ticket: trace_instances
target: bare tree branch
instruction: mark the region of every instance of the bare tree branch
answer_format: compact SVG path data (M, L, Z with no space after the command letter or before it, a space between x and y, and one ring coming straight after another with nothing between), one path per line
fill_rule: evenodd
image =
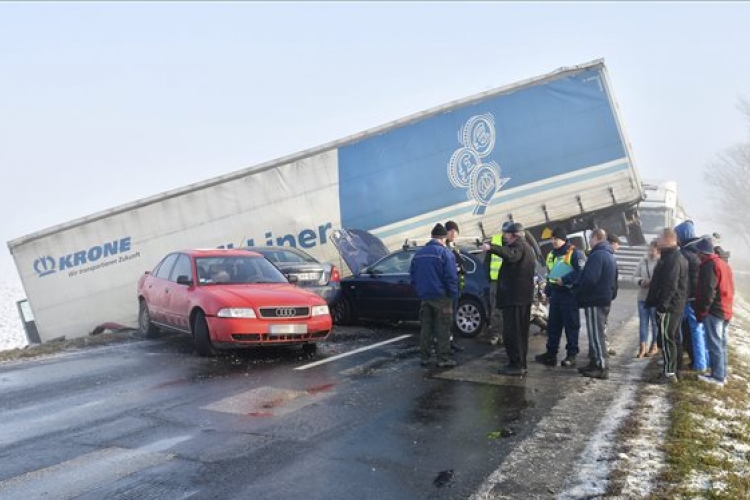
M750 126L748 130L748 138L743 142L735 145L717 155L716 159L708 164L704 174L704 179L708 185L714 188L711 192L711 196L718 204L717 211L725 226L732 229L733 235L742 239L746 245L750 247ZM741 99L738 108L747 118L750 125L750 102Z

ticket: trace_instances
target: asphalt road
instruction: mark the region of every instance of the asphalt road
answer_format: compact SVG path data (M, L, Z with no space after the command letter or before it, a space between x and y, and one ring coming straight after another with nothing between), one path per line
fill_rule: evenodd
M571 392L599 391L604 407L615 383L585 380L572 370L534 365L531 356L544 350L544 336L532 337L529 377L519 380L495 375L505 353L473 340L461 340L467 351L456 356L461 364L452 370L421 369L417 349L418 325L364 326L339 329L314 357L305 357L299 349L256 350L214 359L197 358L187 337L173 336L65 354L48 359L0 364L0 498L5 499L318 499L376 499L467 498L474 494L522 440L534 434L538 423ZM609 328L618 346L636 346L634 332L618 332L635 313L635 293L626 289L614 305ZM511 498L524 498L525 488L552 492L546 477L564 478L575 462L543 464L527 483L515 485ZM587 437L582 434L565 445L575 454ZM582 331L580 364L586 362L585 326ZM614 370L631 355L616 357Z

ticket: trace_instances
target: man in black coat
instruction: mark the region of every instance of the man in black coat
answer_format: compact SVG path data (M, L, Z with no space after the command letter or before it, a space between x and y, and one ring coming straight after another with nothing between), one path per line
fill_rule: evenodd
M499 374L511 376L523 376L526 372L526 361L528 349L531 308L533 302L536 259L533 248L525 241L525 232L521 223L513 223L504 230L505 245L501 246L488 244L483 244L483 250L498 256L503 259L497 282L497 306L503 313L503 339L509 362L507 366L501 367Z
M662 231L657 240L657 244L661 252L659 261L654 270L645 305L650 308L655 306L657 313L657 326L663 347L662 351L664 362L663 373L653 382L663 384L668 384L676 382L679 367L678 358L681 354L680 328L683 314L688 297L689 290L689 266L688 262L679 251L677 234L674 229L668 228Z

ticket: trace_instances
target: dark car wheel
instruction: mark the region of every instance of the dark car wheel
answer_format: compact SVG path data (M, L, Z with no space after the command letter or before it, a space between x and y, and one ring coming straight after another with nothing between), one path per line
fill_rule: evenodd
M304 354L309 355L314 355L317 351L318 345L315 343L307 343L302 345L302 350Z
M333 307L332 312L332 319L335 324L344 326L354 324L357 318L352 305L349 299L343 296Z
M467 297L459 300L456 316L456 326L458 333L464 337L472 338L476 336L481 332L485 325L485 319L482 308L478 301L472 298Z
M195 316L193 324L193 334L195 347L198 354L202 357L214 357L217 353L211 341L208 325L203 312L199 311Z
M139 302L139 312L138 321L139 329L140 333L148 338L155 336L159 331L158 327L155 326L151 321L150 313L147 304L145 300L141 299Z

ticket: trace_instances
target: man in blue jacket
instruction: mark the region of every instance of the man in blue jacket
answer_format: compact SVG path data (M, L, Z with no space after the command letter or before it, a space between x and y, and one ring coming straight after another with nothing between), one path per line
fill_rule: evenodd
M606 232L602 229L595 229L592 234L590 240L591 251L579 278L573 290L579 307L584 310L589 342L589 365L578 370L583 376L600 379L608 379L608 356L604 332L607 308L609 308L615 295L616 285L616 264L612 248L608 242Z
M687 352L691 361L691 368L697 371L705 371L708 367L708 354L706 348L706 336L703 324L697 320L694 308L701 260L696 249L696 244L701 239L696 237L693 221L688 220L674 227L681 253L688 263L688 286L687 303L684 309L683 317L680 329L682 342L682 349ZM677 355L678 368L682 369L682 351Z
M421 328L420 345L422 366L427 366L430 361L433 339L437 339L437 365L441 368L454 367L456 363L450 356L450 328L453 316L453 303L459 296L457 267L454 255L446 246L447 230L442 224L436 224L431 233L432 240L415 255L412 261L410 270L411 282L422 302L420 313Z
M580 313L575 297L570 289L577 282L585 262L584 254L569 242L564 228L556 227L552 233L552 244L553 248L547 256L546 263L549 272L546 292L549 299L549 309L547 331L548 339L545 353L536 356L535 361L550 366L557 366L557 357L562 335L564 328L567 342L566 349L567 354L560 366L572 368L576 366L576 357L579 351Z

